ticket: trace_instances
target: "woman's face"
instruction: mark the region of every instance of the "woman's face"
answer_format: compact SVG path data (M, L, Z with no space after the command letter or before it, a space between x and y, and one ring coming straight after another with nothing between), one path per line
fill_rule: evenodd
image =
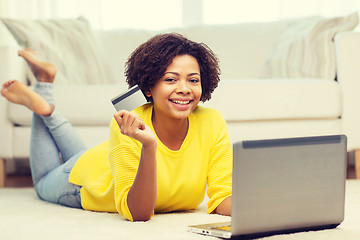
M163 77L156 82L153 88L149 89L153 99L155 116L156 118L161 117L166 117L172 119L178 119L176 120L186 119L189 115L197 106L200 100L202 94L200 70L199 65L196 59L189 55L181 55L175 57L172 62L167 68Z

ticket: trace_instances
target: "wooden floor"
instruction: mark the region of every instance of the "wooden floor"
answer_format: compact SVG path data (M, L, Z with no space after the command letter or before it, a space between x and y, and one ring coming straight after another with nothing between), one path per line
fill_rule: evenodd
M12 188L28 187L32 187L33 185L31 175L10 175L6 177L5 186L5 187Z
M348 168L347 171L347 179L356 179L355 168Z

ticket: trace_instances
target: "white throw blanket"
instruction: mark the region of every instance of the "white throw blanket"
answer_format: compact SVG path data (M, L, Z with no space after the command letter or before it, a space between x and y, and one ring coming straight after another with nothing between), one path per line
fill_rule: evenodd
M206 201L202 203L198 210L177 213L161 214L157 214L148 222L131 222L124 220L119 214L100 213L64 207L49 203L39 200L33 188L4 188L0 190L0 239L8 240L15 239L44 239L48 240L53 239L65 240L74 239L94 240L119 239L182 239L218 239L210 237L188 232L186 227L190 225L225 221L229 221L230 217L222 216L214 214L210 215L206 213ZM360 239L360 180L348 180L346 184L346 195L345 218L344 222L335 229L320 231L303 232L289 235L277 235L265 239L306 239L312 240L317 239L331 240L348 239Z

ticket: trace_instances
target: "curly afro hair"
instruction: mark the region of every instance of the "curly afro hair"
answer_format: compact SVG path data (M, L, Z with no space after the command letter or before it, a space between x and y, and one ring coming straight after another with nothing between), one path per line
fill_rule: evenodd
M195 58L199 64L201 79L202 95L200 100L204 102L210 99L213 91L218 86L220 71L218 58L206 44L202 43L197 43L190 40L177 33L170 33L157 35L151 38L146 42L141 45L130 55L126 64L125 74L127 83L131 87L137 84L144 93L148 92L155 84L158 80L162 78L167 68L176 56L189 55ZM152 102L152 98L148 96L147 100Z

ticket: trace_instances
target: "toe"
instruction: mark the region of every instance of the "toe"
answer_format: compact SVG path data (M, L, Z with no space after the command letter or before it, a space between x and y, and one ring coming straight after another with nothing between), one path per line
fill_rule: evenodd
M8 88L2 88L1 91L1 95L5 97L6 97L7 89Z

